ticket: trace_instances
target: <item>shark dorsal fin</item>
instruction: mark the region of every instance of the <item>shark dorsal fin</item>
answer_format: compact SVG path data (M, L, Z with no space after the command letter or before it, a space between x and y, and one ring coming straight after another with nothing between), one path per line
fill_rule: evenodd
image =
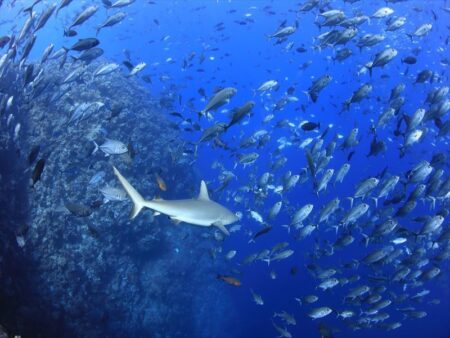
M210 200L206 184L202 179L200 187L200 191L198 197L199 200Z

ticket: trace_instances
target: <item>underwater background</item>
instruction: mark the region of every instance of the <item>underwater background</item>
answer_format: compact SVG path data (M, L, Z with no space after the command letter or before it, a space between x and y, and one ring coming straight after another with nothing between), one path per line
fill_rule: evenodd
M446 1L335 1L331 0L283 1L162 0L110 1L5 1L0 1L0 261L0 324L6 336L52 337L449 337L449 259L450 254L448 146L450 4ZM181 199L197 197L201 180L206 181L211 199L239 215L240 221L226 226L229 236L213 225L206 227L176 222L145 209L134 219L128 218L132 205L113 173L114 165L145 198ZM236 88L236 93L209 111L204 108L223 88ZM367 202L369 210L353 221L343 221L353 206ZM398 53L383 65L366 65L390 47ZM339 205L324 222L319 220L324 205L338 197ZM308 203L314 206L303 222L292 222L295 212ZM364 34L380 34L384 37L372 45L357 47ZM369 178L377 178L377 185L358 197L354 193ZM392 176L400 176L394 188L381 197L380 187ZM98 39L98 47L72 48L79 39ZM255 105L230 125L231 117L249 100ZM399 222L394 229L379 232L375 229L389 219ZM83 23L73 25L78 16L91 6L97 7ZM120 12L125 14L120 21L97 30L108 18ZM341 183L334 181L339 170L347 162L351 168ZM311 89L315 81L325 74L332 80L318 90ZM335 170L324 190L317 189L327 169ZM105 75L95 74L103 65L113 63L118 66ZM421 107L426 113L412 128L412 115ZM75 59L93 48L102 48L98 56ZM379 122L380 114L392 107L392 114L385 124ZM391 31L386 27L402 16L405 24ZM358 89L365 84L372 86L368 93L356 99ZM367 285L369 290L350 298L349 291ZM105 146L108 140L120 141L123 151ZM336 277L337 284L324 291L319 285ZM349 28L358 30L347 42L341 34ZM271 216L273 204L282 201L280 212ZM374 15L382 7L392 8L394 13ZM382 254L372 262L366 257L379 249ZM350 55L339 61L339 51L347 48ZM402 83L405 89L393 96L391 90ZM349 244L337 245L344 236L352 236ZM353 142L345 143L356 128L358 132ZM404 277L394 277L401 269L409 270ZM306 296L315 294L319 300L309 303ZM50 44L54 45L45 59L41 56ZM104 187L118 187L106 196ZM313 312L325 306L331 313ZM430 29L417 30L424 24L432 24ZM293 30L285 35L281 31L288 26ZM420 137L413 140L411 135L419 130ZM348 18L361 19L345 25ZM423 192L413 193L423 183ZM285 257L275 257L289 249ZM145 61L142 71L135 68Z

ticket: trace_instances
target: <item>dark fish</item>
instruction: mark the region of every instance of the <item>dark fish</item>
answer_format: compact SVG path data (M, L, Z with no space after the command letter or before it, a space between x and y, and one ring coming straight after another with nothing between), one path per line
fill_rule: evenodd
M253 236L251 241L253 242L257 238L261 236L262 235L266 234L270 231L272 230L272 226L270 225L268 225L266 226L261 229Z
M88 229L88 232L90 236L96 239L98 239L100 237L100 233L97 229L90 225L87 225Z
M30 166L36 159L39 153L40 149L40 145L37 145L32 148L28 156L28 162Z
M141 78L147 83L152 83L151 77L148 75L143 75Z
M417 59L413 56L408 56L401 59L402 64L403 63L405 63L411 65L416 63L417 61Z
M311 122L307 122L303 124L302 123L301 128L305 131L311 131L316 129L320 129L320 123Z
M386 199L383 204L385 206L387 206L393 204L397 204L401 202L405 197L405 192L400 192L395 195L390 199Z
M329 126L327 126L320 136L320 139L324 139L328 133L330 129Z
M305 153L308 164L308 166L310 173L313 178L315 178L316 172L316 168L314 162L314 161L311 154L309 150L308 149Z
M34 80L33 74L34 70L34 66L33 64L29 64L26 68L24 76L24 87L25 87Z
M373 156L377 156L380 153L385 151L386 150L386 146L384 142L382 141L377 141L377 137L375 135L370 145L369 155L368 153L367 157Z
M291 266L290 273L293 277L294 276L296 275L298 271L298 267L294 266L292 268Z
M347 159L347 161L350 161L353 156L355 152L356 151L351 151L348 156Z
M29 12L30 14L30 16L33 11L33 7L37 4L43 0L35 0L32 5L28 7L23 9L23 12Z
M46 159L42 158L36 164L34 169L32 173L32 187L33 185L33 188L37 181L39 181L41 177L45 164L45 160Z
M378 179L382 179L385 175L387 173L388 167L387 165L381 172L379 172L381 173L376 176Z
M426 69L417 74L416 80L415 80L414 84L417 83L423 83L432 77L433 73L431 70Z
M99 199L100 200L96 200L91 203L90 206L91 209L97 209L104 204L103 200Z
M1 37L0 38L0 49L2 49L5 45L9 43L10 39L11 40L9 36L3 36Z
M177 112L171 112L170 115L181 118L182 119L184 119L184 117L182 116L183 115Z
M131 159L134 159L135 155L136 157L136 152L134 148L132 143L130 141L127 146L128 153Z
M307 52L307 49L303 47L300 47L296 48L296 51L299 53L303 53Z
M76 203L72 203L68 202L69 203L65 203L65 207L74 215L78 217L87 217L91 215L92 213L92 209L89 207L83 204Z
M255 105L255 102L251 101L248 101L243 105L232 110L232 115L231 120L228 125L227 128L228 128L237 123L241 121L245 116L250 115L251 115L251 111Z
M206 94L204 89L202 88L200 88L197 90L199 94L200 95L204 97L206 97Z
M74 30L72 29L68 29L70 30L65 30L64 32L64 36L71 37L78 35L76 34L78 33Z
M87 50L97 46L100 42L98 39L94 38L84 38L86 39L81 39L69 48L65 48L66 50L70 50L81 51Z
M124 62L123 60L123 65L125 65L128 69L130 72L134 67L129 61L125 60Z
M77 57L73 57L72 55L72 59L75 61L82 61L88 64L99 57L104 53L103 49L99 48L94 48L86 50L79 56Z

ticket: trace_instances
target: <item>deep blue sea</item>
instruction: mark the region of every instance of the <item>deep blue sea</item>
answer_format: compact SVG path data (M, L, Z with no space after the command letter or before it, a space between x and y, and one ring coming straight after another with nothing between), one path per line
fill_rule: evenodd
M51 337L278 337L276 326L287 329L293 337L440 337L450 337L450 275L448 258L436 259L437 254L450 251L450 236L437 244L437 237L449 230L449 152L448 115L450 1L438 0L372 1L317 0L311 11L298 11L308 1L272 0L137 0L122 8L109 8L100 0L74 1L51 16L46 25L35 33L37 39L27 59L20 63L24 42L17 43L18 55L10 60L8 79L0 73L0 97L16 96L11 108L0 114L2 202L12 195L31 201L19 216L16 204L7 203L0 223L17 235L15 220L30 224L22 247L15 236L5 235L0 267L0 323L8 335ZM85 188L94 172L105 171L104 184L120 187L110 166L115 165L145 198L183 199L197 196L201 179L207 183L211 199L240 216L240 230L223 237L218 227L202 227L185 223L175 225L164 216L151 216L152 210L142 211L134 220L128 220L131 201L111 201L94 210L86 217L61 211L67 199L87 202L104 199L97 188ZM65 76L84 62L73 63L69 55L64 67L58 68L59 59L40 64L42 52L52 42L54 50L71 46L81 38L98 38L103 55L88 65L86 77L71 83L81 93L53 101L42 98L62 89L63 83L52 78L43 93L30 98L31 87L21 86L26 65L35 64L34 76L43 68L44 83L58 72ZM99 126L96 143L115 138L132 144L138 153L130 163L115 153L105 158L101 150L79 160L76 144L84 142L94 126ZM105 112L111 110L116 92L126 110L118 119L102 119L100 112L76 125L77 137L66 120L78 103L86 100L108 102ZM348 18L363 16L369 17L355 26L359 32L344 45L331 43L319 47L321 34L331 31L343 33L342 20L331 26L318 26L329 10L340 10ZM22 11L34 1L0 1L0 36L17 37L29 14ZM370 211L348 226L340 224L360 183L370 177L379 177L379 186L352 204L367 203ZM313 178L306 157L327 129L322 150L334 139L337 145L324 169ZM228 123L233 110L251 99L255 103L252 113L217 136L200 142L203 131L218 122ZM280 261L243 263L245 258L281 242L287 242L294 254ZM319 225L308 237L298 240L296 228L287 229L296 210L309 203L315 206L303 225ZM418 184L432 185L428 178L442 169L438 184L417 198L415 210L403 216L395 214ZM28 180L36 165L27 163L28 152L36 142L41 143L40 157L48 158L42 176L32 187L19 182ZM391 89L404 83L403 102L383 128L376 126L379 116L390 104ZM215 94L224 87L234 87L238 92L206 118L198 116ZM422 107L426 117L414 128L423 134L417 142L404 147L408 135L406 119ZM399 250L399 257L367 265L362 261L367 254L390 245ZM317 271L333 268L340 284L324 292L317 287L322 280L310 271L313 264ZM119 65L120 86L115 78L90 78L97 66L111 61ZM99 6L95 15L74 28L76 37L62 35L77 15L90 5ZM60 271L53 268L14 266L17 259L64 260ZM395 231L363 243L375 226L390 218L399 221ZM371 76L364 65L388 48L394 48L398 54L382 67L373 66ZM45 240L35 229L49 226L58 219L64 221L59 239ZM381 298L392 303L370 315L367 297L382 285ZM399 176L397 187L375 205L373 200L386 177ZM100 231L100 239L91 250L82 245L87 236L76 232L88 224ZM410 182L411 171L420 161L432 162L433 172L422 180ZM372 92L343 111L342 104L364 83L372 85ZM341 206L327 222L317 222L323 206L337 196ZM306 181L280 193L273 190L289 175L304 174ZM332 77L313 103L308 92L314 80L326 74ZM240 142L263 129L267 134L267 143L243 148ZM382 34L385 38L372 46L360 48L355 45L364 34ZM421 234L422 225L438 214L444 216L443 224L430 233ZM325 191L316 192L315 184L329 167L335 172ZM126 12L123 22L95 31L110 14ZM341 234L352 234L354 242L329 254L332 245ZM371 291L350 302L345 298L350 289L367 284ZM394 282L394 272L407 265L417 277ZM266 171L272 177L266 195L260 196L258 181ZM340 147L353 128L358 128L357 143L346 150ZM342 183L333 184L337 171L346 162L352 167ZM146 67L135 76L127 77L126 59L134 66L145 61ZM307 314L317 307L330 307L332 313L314 320ZM386 148L375 156L368 156L374 135ZM33 7L37 17L49 6L60 1L42 0ZM433 104L426 101L431 91L447 87L446 93ZM273 314L284 311L295 317L296 325L289 325ZM260 156L247 166L240 163L240 155L255 152ZM104 252L103 265L98 263L82 250ZM296 29L284 38L270 36L287 25ZM404 26L388 32L387 28L397 17L405 17ZM268 212L277 201L284 202L278 215L270 220ZM335 60L337 51L346 47L353 53L343 61ZM160 291L170 287L172 293L152 299L151 286ZM97 289L84 287L103 268ZM111 288L110 278L122 270L124 281ZM312 293L320 298L313 304L295 301ZM383 6L394 12L379 19L372 15ZM234 177L221 190L221 175L228 170ZM256 90L269 79L278 82L274 88L264 91ZM167 191L157 190L156 172L165 180ZM428 279L422 273L435 266L440 274ZM353 310L354 316L346 320L336 315L343 310ZM321 126L308 131L300 125L308 120ZM422 82L415 77L425 69L433 74ZM425 23L433 25L423 36L415 30ZM405 192L400 200L387 206L382 202ZM231 285L217 276L230 276L241 285ZM259 230L270 224L271 230L250 241ZM263 306L254 303L252 291L263 298ZM369 320L381 312L389 315L382 321ZM38 109L49 112L28 123ZM278 169L272 165L283 156L287 162ZM23 125L18 137L14 137L16 120ZM281 109L273 109L282 98L290 98ZM395 245L391 240L406 236L406 243ZM6 55L12 44L0 48L0 57ZM413 311L426 311L424 318L414 318ZM174 143L185 154L175 158ZM153 118L141 114L140 110L152 109ZM358 268L346 268L344 264L359 261ZM237 252L233 259L224 258L231 249ZM428 295L413 298L421 290L430 290ZM64 119L58 131L51 122ZM22 285L10 293L5 291L13 284ZM261 214L263 222L258 222L250 212ZM54 150L54 144L64 144L64 151ZM149 237L151 249L139 240ZM408 55L416 61L412 64L403 61ZM399 328L388 330L392 323L401 323ZM263 121L270 113L274 115L268 123ZM5 278L21 270L17 278ZM143 278L147 265L152 272ZM77 267L66 274L72 262ZM10 113L17 117L7 124ZM310 145L299 146L310 137ZM442 161L431 161L439 153ZM139 96L130 90L139 87ZM100 94L87 99L97 89Z

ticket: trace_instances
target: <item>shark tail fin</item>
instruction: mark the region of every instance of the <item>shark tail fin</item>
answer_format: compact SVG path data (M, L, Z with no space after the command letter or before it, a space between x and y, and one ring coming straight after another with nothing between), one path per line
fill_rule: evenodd
M131 199L134 205L133 208L130 213L130 218L132 219L136 217L141 210L145 205L145 200L134 188L120 173L117 169L113 166L114 173L119 180L121 184Z

